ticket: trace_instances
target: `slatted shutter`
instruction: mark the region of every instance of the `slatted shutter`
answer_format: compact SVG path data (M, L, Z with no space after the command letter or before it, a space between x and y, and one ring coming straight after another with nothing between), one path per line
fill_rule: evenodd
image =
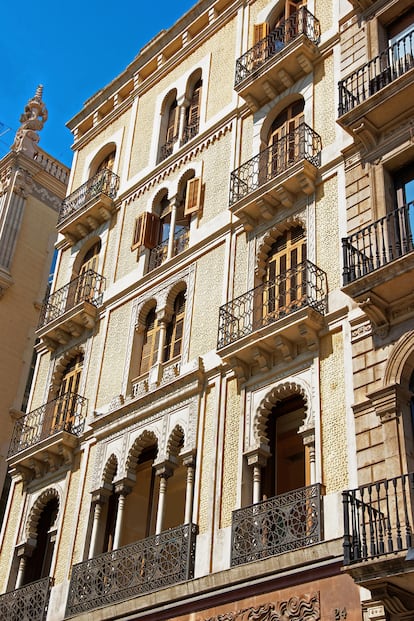
M184 216L188 216L200 210L201 205L201 201L202 185L200 177L196 177L191 179L187 182L186 191L184 212Z
M157 245L158 241L160 221L159 217L155 214L149 212L145 212L138 217L136 219L132 244L130 249L133 250L142 246L149 249L153 248Z

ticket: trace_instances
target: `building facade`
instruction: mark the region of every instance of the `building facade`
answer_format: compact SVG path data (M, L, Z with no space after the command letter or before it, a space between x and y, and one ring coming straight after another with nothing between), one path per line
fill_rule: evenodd
M29 100L20 119L20 125L9 153L0 160L0 318L1 332L0 371L0 405L2 413L2 424L0 434L0 490L4 486L7 467L6 461L15 420L21 417L26 407L28 396L25 391L32 364L35 336L41 304L46 291L56 238L56 223L61 202L66 194L69 170L39 147L39 133L47 119L47 110L42 99L43 89L40 85L33 98ZM8 480L0 506L0 522L4 511L3 500L7 497Z
M12 620L17 604L33 619L133 619L181 621L363 621L393 621L414 618L413 523L412 309L410 283L413 258L410 213L413 150L411 100L414 82L412 8L406 0L201 0L172 27L151 41L116 79L86 103L68 125L74 136L74 158L70 185L58 217L57 268L52 291L43 304L38 329L37 362L28 413L16 423L7 461L14 479L2 539L0 615Z

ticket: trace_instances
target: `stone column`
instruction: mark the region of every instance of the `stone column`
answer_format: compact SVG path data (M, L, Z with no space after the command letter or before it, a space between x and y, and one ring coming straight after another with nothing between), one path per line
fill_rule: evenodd
M173 258L174 254L175 228L177 211L177 199L175 198L170 201L171 206L170 223L170 227L168 244L167 255L167 259Z
M24 579L26 567L35 547L36 541L30 539L18 547L17 552L17 556L19 559L18 573L16 578L15 589L17 589L23 586Z
M94 509L92 530L89 548L88 558L92 558L98 553L97 548L97 544L98 536L101 524L101 520L102 506L107 502L109 497L111 493L111 490L102 488L93 493L92 500L94 504Z
M116 549L120 547L121 536L122 532L124 513L126 497L131 491L131 487L130 487L123 482L115 483L115 491L118 495L118 503L114 538L113 549Z
M267 460L270 454L270 448L266 445L260 445L260 446L245 453L248 465L252 468L252 503L256 504L261 501L261 469L266 466Z
M401 475L406 471L406 464L401 463L405 452L404 447L401 446L404 434L401 428L402 412L405 403L408 412L410 405L410 394L399 385L393 384L372 392L367 395L375 411L381 422L383 429L383 438L384 444L382 449L385 460L385 469L388 478Z
M157 512L156 526L156 530L155 534L160 534L163 529L163 524L165 512L165 500L167 489L167 483L168 479L173 473L173 469L169 463L164 463L156 466L156 475L160 477L160 484L158 501Z
M179 107L179 119L178 140L178 144L181 145L184 137L184 133L186 120L186 112L190 102L184 97L182 97L176 102Z
M192 522L193 503L194 491L194 484L195 462L195 457L192 453L192 455L183 458L183 465L187 467L186 488L184 522L186 525Z

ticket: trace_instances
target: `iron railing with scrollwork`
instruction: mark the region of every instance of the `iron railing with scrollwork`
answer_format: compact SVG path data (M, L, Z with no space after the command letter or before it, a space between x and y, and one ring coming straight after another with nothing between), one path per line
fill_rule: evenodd
M312 545L321 541L323 537L322 508L322 487L319 483L310 486L294 490L274 497L256 504L233 511L232 526L231 565L233 566L261 559Z
M231 173L230 182L230 195L229 202L230 206L243 198L267 182L288 170L291 167L303 160L307 160L316 167L320 167L322 145L321 138L316 132L305 123L301 123L298 127L246 162Z
M28 584L22 587L0 595L0 619L7 621L45 621L46 619L50 595L50 591L53 584L53 578L47 577L42 579Z
M413 508L414 488L414 473L409 473L392 478L370 483L351 490L343 492L344 524L344 565L360 562L375 558L383 558L414 547L414 512Z
M287 45L302 35L306 36L310 41L316 44L320 38L320 23L305 7L301 7L298 11L282 22L270 33L251 48L236 61L235 86L236 86L262 66L271 58L285 49Z
M414 201L389 213L385 216L359 230L348 237L342 239L344 267L343 272L344 286L380 268L413 251Z
M304 307L310 307L322 314L326 313L327 301L327 295L326 274L311 262L307 260L297 266L288 270L273 280L264 282L253 289L220 307L217 349L224 347Z
M84 428L86 416L87 399L75 393L68 392L31 411L15 422L11 441L7 457L11 457L49 437L63 431L80 436Z
M196 120L196 121L184 127L182 140L181 141L181 145L185 144L199 133L199 119Z
M338 113L340 117L351 110L395 80L409 71L414 67L414 28L406 35L386 49L373 59L359 68L346 78L339 82L339 108Z
M161 146L160 153L160 161L163 161L173 153L174 145L178 140L178 134L171 139L167 141Z
M97 307L102 304L103 294L106 278L90 269L86 271L46 298L42 305L39 318L38 330L60 317L66 312L82 302L88 302Z
M198 528L193 524L186 524L101 555L73 566L67 603L66 616L77 614L106 605L111 604L193 578L194 572L195 545Z
M167 239L158 245L150 251L150 254L148 267L148 271L151 271L164 263L167 260L169 240ZM173 256L176 256L182 252L188 247L189 239L189 229L181 230L181 231L174 236L173 247Z
M103 194L114 200L118 192L120 177L108 169L102 169L90 179L63 200L59 214L57 224L60 225L65 220L77 212L81 211L91 199Z

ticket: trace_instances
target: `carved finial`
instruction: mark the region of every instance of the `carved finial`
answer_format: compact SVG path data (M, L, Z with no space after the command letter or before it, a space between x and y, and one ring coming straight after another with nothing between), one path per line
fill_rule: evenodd
M35 96L29 100L25 107L24 112L20 118L21 125L16 134L14 142L11 148L14 151L24 151L30 158L34 155L36 146L39 141L39 136L37 132L42 129L48 117L47 110L42 100L43 90L43 86L39 85L36 90Z

